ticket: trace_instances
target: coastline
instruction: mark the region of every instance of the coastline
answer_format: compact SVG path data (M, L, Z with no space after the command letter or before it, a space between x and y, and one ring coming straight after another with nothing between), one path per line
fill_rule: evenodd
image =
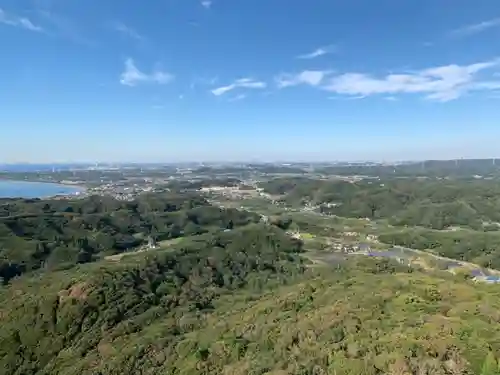
M9 178L4 176L0 176L0 182L5 181L9 182L30 183L39 183L55 185L73 187L86 191L90 188L89 186L82 184L74 184L62 181L51 181L47 180L29 179L19 180L21 179Z
M36 192L36 185L40 186L44 185L49 186L54 189L54 192L46 191L41 191L38 193L31 193L29 188L23 192L23 189L16 189L12 196L8 193L2 196L0 190L0 199L19 198L23 198L30 199L34 198L43 199L47 199L59 197L76 198L83 195L88 191L88 187L86 186L56 182L33 180L19 180L7 178L0 178L0 183L12 183L13 185L18 184L18 186L22 186L26 187L33 186ZM56 192L57 189L66 190L65 192Z

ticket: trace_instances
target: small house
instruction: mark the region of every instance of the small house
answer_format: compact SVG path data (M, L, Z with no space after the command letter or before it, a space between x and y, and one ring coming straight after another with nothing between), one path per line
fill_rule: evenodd
M470 275L475 278L478 277L483 277L485 276L484 272L480 269L473 269L472 271L471 269Z
M500 276L496 276L492 275L490 276L486 276L484 280L486 283L497 284L495 283L500 283Z
M155 239L151 236L148 237L148 241L147 248L150 249L155 249L157 247L157 243Z
M367 253L371 251L371 249L370 245L365 243L362 243L358 245L358 251L361 252Z

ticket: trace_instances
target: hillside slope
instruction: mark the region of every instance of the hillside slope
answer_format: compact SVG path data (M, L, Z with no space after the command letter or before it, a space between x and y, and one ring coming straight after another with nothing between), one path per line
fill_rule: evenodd
M220 296L243 289L258 292L271 285L289 282L304 271L302 260L297 254L301 251L301 244L285 235L281 230L263 225L250 225L240 230L208 236L205 241L193 241L181 245L175 250L141 253L122 258L123 262L101 262L79 266L67 271L41 273L37 276L17 278L7 287L0 289L0 366L3 370L2 374L96 374L141 373L151 367L149 354L155 347L171 351L187 332L193 331L214 308L214 303ZM131 345L132 351L112 349L121 341ZM151 341L149 327L157 322L156 339ZM121 361L109 368L109 356Z
M0 282L8 283L11 278L35 270L51 271L69 268L77 264L93 262L105 256L131 251L148 242L149 236L159 241L243 226L249 223L259 221L258 215L233 209L222 209L212 206L198 194L182 193L143 194L133 202L120 201L110 197L94 196L79 200L50 200L0 199Z
M340 264L330 269L305 269L300 256L300 243L290 239L279 229L262 225L252 226L207 237L201 241L181 243L177 249L127 257L121 262L100 262L30 278L26 276L14 281L0 293L0 365L6 375L28 374L166 374L190 375L201 374L353 374L496 374L500 348L500 292L494 286L476 285L445 274L425 274L385 260L364 259Z
M365 180L352 183L336 180L323 180L304 178L279 178L259 184L264 191L275 196L281 196L281 201L292 206L307 204L318 205L331 203L335 204L321 207L322 212L345 217L380 219L388 219L394 225L409 225L441 230L454 226L462 226L480 230L490 225L490 229L497 229L494 223L500 222L500 188L497 181L483 180L390 179L376 180Z

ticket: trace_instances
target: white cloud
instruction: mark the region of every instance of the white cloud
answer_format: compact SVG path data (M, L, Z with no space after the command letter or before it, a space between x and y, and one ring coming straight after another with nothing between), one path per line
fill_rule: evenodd
M318 86L331 71L317 71L307 70L297 74L282 74L276 77L275 80L278 88L282 88L304 84L314 86Z
M328 46L324 47L321 47L309 53L297 56L297 58L302 59L313 59L330 53L334 52L334 46Z
M364 95L360 95L356 96L351 96L347 97L343 96L334 96L328 97L328 99L333 100L358 100L366 98L366 96Z
M135 86L141 83L147 83L166 84L170 82L174 79L174 76L168 73L158 70L154 71L150 74L147 74L139 70L136 66L133 60L129 58L125 62L125 71L121 74L120 83L124 85L131 86Z
M5 25L22 28L30 31L37 32L42 32L45 30L39 26L32 23L28 18L22 17L17 16L12 14L8 14L0 8L0 23Z
M218 96L222 95L228 92L238 88L259 89L265 88L267 86L265 82L257 81L251 78L241 78L229 85L216 88L211 91L213 95Z
M211 9L210 8L212 5L212 1L210 0L202 0L201 3L201 5L207 9Z
M488 29L500 26L500 17L493 19L489 20L478 23L465 26L451 31L450 35L455 36L466 36L482 32Z
M113 27L115 31L119 32L133 39L138 40L144 40L144 37L135 30L132 28L120 22L115 22L117 23L113 23L112 27Z
M456 99L470 91L481 90L491 90L500 86L500 82L492 81L479 81L476 76L479 72L499 65L500 60L496 59L489 61L463 66L455 65L455 64L426 69L409 74L390 74L380 79L367 74L357 73L347 73L333 77L322 87L329 91L345 95L362 95L366 96L378 94L390 95L407 93L424 94L427 99L439 101L448 101Z
M191 80L190 89L194 89L198 86L205 86L209 85L212 86L218 83L218 78L219 77L215 76L210 78L202 77L195 77Z
M228 100L231 102L239 101L244 99L248 96L244 94L240 94Z

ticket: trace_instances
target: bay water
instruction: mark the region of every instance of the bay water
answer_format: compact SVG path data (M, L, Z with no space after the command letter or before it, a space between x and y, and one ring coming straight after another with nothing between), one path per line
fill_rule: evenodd
M0 180L0 198L45 198L57 195L75 195L85 190L80 187L56 184L52 183L32 182L22 181Z

